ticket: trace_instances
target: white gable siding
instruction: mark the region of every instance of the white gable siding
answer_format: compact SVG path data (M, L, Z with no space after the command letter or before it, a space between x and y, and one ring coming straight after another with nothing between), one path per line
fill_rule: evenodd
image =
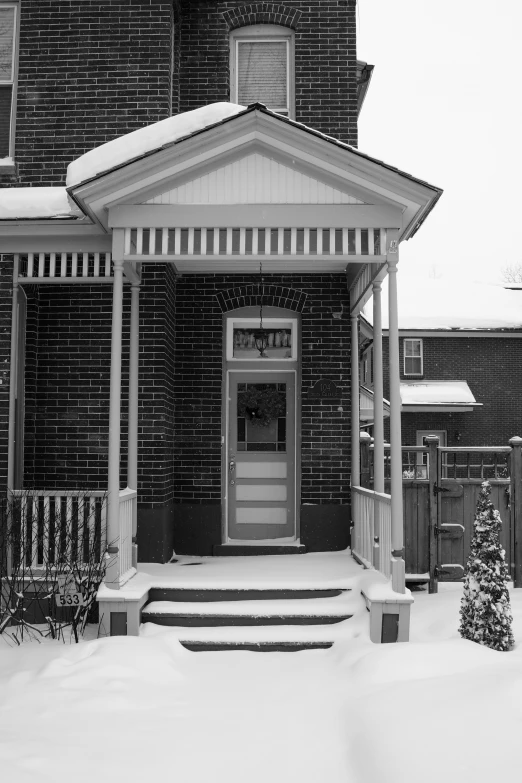
M342 191L262 155L255 153L186 183L146 201L147 204L294 204L363 204L364 202Z

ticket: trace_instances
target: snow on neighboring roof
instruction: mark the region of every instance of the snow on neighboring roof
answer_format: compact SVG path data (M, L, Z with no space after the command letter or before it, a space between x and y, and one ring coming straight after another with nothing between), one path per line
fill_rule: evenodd
M66 183L68 187L80 184L102 173L183 138L245 111L245 107L227 102L218 102L176 115L144 127L108 142L86 153L68 165Z
M449 277L436 279L414 276L400 275L398 283L398 312L400 329L435 330L458 330L505 329L522 328L522 291L508 290L501 286L488 283L480 283L457 277ZM387 280L383 284L382 309L383 328L388 329ZM369 322L373 322L372 300L369 300L362 313Z
M425 405L429 404L442 405L477 405L476 400L467 383L463 381L420 381L418 382L401 382L400 387L400 392L401 400L403 405Z
M45 218L75 218L83 214L69 197L65 187L16 187L0 189L0 220L32 219Z

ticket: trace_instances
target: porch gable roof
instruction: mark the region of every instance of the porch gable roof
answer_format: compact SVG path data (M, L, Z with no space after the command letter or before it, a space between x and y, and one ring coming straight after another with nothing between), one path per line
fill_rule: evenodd
M280 176L297 179L293 191L274 197L271 203L302 204L302 198L297 192L303 179L328 189L325 203L345 205L343 225L350 226L350 217L363 210L354 209L368 204L394 211L394 220L388 215L388 223L379 227L398 227L400 240L412 236L441 195L441 190L365 154L348 145L271 111L259 103L245 109L229 104L216 104L203 108L211 113L201 113L202 118L215 116L210 109L219 109L218 116L224 112L219 121L180 135L179 128L186 129L200 109L172 118L172 140L166 143L160 133L156 147L150 138L162 123L157 123L95 149L71 164L68 179L68 192L81 209L106 230L110 227L109 210L121 205L164 206L166 193L178 205L180 188L208 176L213 172L232 176L231 169L251 164L254 157L279 168ZM267 203L263 191L245 196L245 203ZM140 146L135 137L148 130L144 136L143 153L136 154ZM115 152L114 165L109 164L111 150ZM90 172L94 175L82 180ZM317 203L312 197L309 203Z

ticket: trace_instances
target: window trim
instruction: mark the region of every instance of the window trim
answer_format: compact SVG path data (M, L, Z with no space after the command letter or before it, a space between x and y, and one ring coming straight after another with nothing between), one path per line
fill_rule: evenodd
M423 368L423 340L420 338L403 338L403 376L409 376L420 377L424 375ZM420 358L420 372L410 372L406 370L406 358L413 359ZM407 354L406 348L408 343L419 343L420 349L420 356L418 357L411 354Z
M237 67L238 57L238 48L240 43L250 41L258 43L263 42L278 42L285 41L287 50L287 101L288 105L287 114L282 115L295 120L295 32L290 28L278 25L259 24L237 28L230 32L230 102L238 104L238 71ZM272 107L267 107L274 112L278 110ZM282 113L281 108L278 113Z
M0 79L0 85L12 85L11 102L11 114L9 126L9 140L8 155L7 159L0 157L0 173L9 173L14 171L15 145L16 115L17 90L18 74L18 63L20 28L19 20L20 14L20 7L18 2L3 2L0 0L0 9L7 8L14 8L13 54L12 59L11 80Z

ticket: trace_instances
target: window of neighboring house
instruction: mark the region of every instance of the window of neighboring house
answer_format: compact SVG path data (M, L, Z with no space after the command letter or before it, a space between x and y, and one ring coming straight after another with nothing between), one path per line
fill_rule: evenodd
M289 117L294 117L294 34L289 28L272 25L255 25L234 30L231 34L230 42L231 50L231 101L245 106L257 102L265 104L269 109Z
M13 137L14 115L15 80L16 72L16 50L18 14L18 6L12 3L0 3L0 159L13 157L13 151L14 141Z
M403 343L404 351L404 375L423 375L423 343L421 339L404 339Z

